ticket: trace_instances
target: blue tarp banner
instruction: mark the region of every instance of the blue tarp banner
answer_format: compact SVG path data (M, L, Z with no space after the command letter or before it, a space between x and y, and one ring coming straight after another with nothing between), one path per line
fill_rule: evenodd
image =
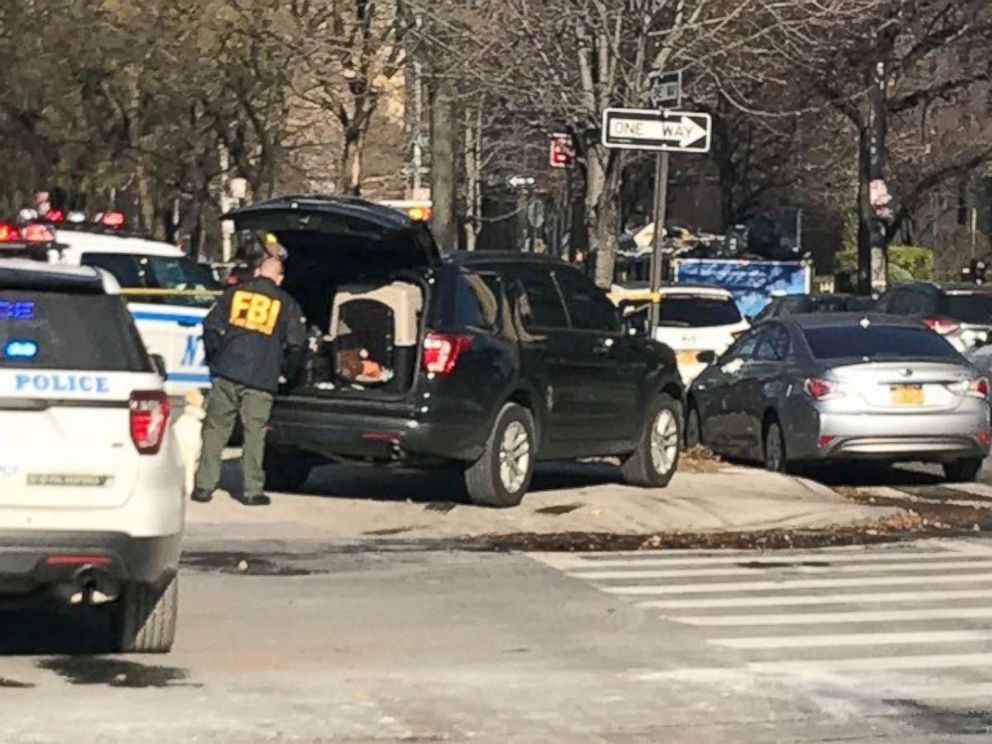
M675 263L675 282L679 284L708 284L723 287L732 293L742 313L746 316L755 316L768 304L773 294L807 294L810 290L812 269L810 265L797 262L782 262L706 259L677 259Z

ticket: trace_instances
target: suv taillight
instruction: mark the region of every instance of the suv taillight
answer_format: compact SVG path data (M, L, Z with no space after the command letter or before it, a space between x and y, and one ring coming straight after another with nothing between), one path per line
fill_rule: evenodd
M461 354L472 346L473 336L464 334L454 334L428 333L424 339L422 364L425 371L429 373L445 376L450 375L454 370Z
M139 453L145 455L153 455L158 453L165 438L170 416L170 401L163 391L134 391L130 397L130 431L132 440Z

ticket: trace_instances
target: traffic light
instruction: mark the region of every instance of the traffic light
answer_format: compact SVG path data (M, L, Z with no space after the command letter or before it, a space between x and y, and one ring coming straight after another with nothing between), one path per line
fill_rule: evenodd
M550 154L549 161L552 168L564 169L572 167L574 163L574 143L570 134L557 133L552 135L550 146Z

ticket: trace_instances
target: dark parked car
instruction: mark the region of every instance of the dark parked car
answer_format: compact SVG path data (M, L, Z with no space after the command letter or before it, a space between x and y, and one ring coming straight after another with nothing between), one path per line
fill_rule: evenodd
M923 282L898 286L887 293L878 301L877 310L884 313L921 320L934 331L943 336L960 352L965 353L977 346L987 343L992 332L992 288L966 284L942 284Z
M403 464L455 463L464 470L468 493L475 503L500 506L517 504L528 489L535 461L620 456L626 481L645 487L666 486L676 469L679 453L683 391L673 353L667 347L626 331L614 305L582 272L560 261L528 254L485 252L441 256L427 228L397 211L352 198L286 197L232 213L237 228L272 232L289 252L284 288L298 299L312 329L306 374L276 397L270 432L267 468L271 488L289 490L300 487L316 464L346 461Z
M802 314L869 311L875 305L873 298L847 294L810 294L808 295L791 295L776 297L752 320L755 324L774 318L785 317Z
M688 394L687 444L705 443L721 454L764 462L771 471L786 471L793 465L837 460L920 461L942 463L949 481L973 481L989 453L989 382L948 343L916 320L871 314L822 314L772 320L755 327L696 379Z

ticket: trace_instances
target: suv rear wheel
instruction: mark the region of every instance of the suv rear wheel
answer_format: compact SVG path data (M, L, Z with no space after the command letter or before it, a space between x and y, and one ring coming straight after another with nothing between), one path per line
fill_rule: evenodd
M130 584L125 588L119 608L119 647L122 652L155 653L165 653L171 650L175 637L178 609L178 576L173 576L164 588L160 588L143 584Z
M527 491L532 478L536 453L536 440L534 420L530 412L517 404L506 404L499 414L481 457L465 470L465 482L471 501L478 505L500 507L508 507L518 505Z
M300 491L306 482L312 470L312 465L298 453L287 450L280 450L267 448L264 457L265 486L267 491L292 493Z
M641 440L637 448L622 465L622 472L625 482L630 485L649 488L661 488L667 486L677 470L682 439L681 423L682 419L682 405L668 394L660 394L651 405Z

